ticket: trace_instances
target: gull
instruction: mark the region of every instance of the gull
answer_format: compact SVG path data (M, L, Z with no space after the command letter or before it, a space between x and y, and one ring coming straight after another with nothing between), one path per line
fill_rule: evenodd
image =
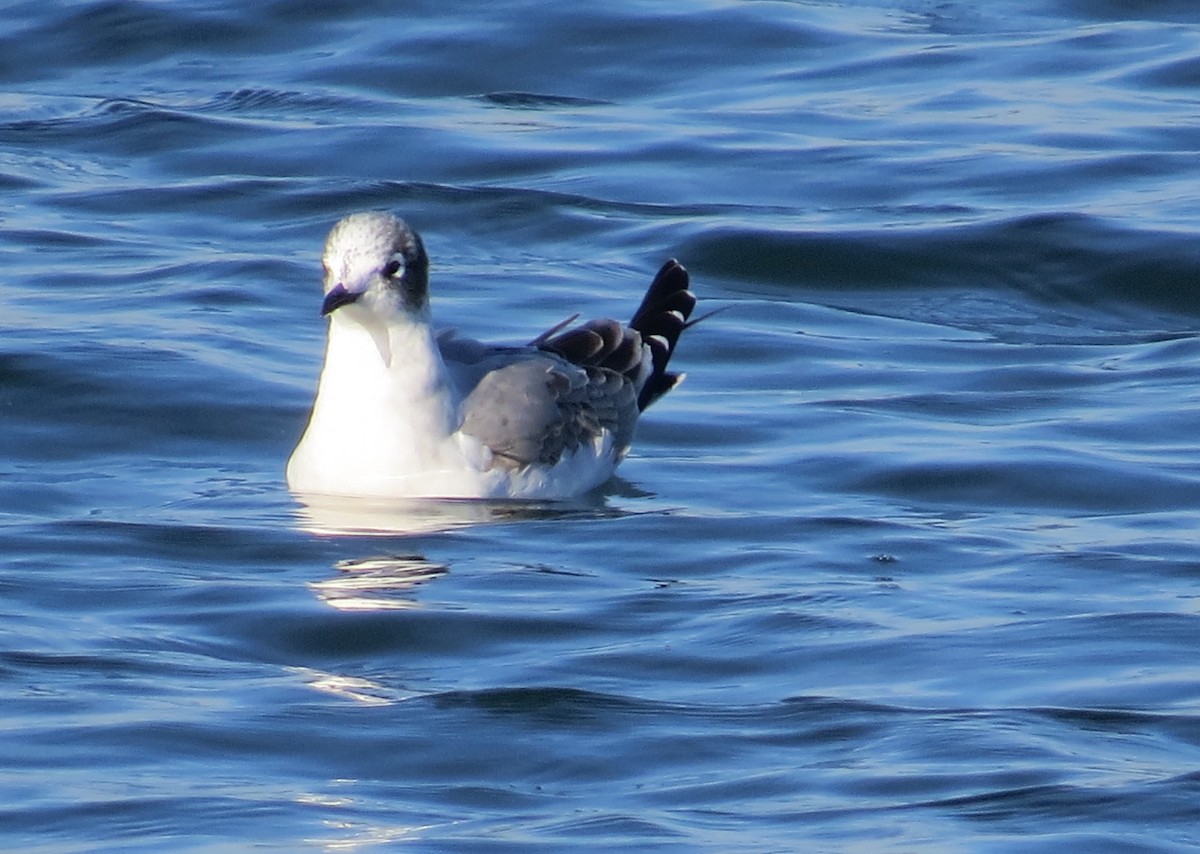
M666 368L695 305L687 271L674 259L663 264L628 325L604 318L575 325L577 314L521 346L488 345L433 326L428 289L429 262L420 236L400 218L388 212L363 212L346 216L333 227L323 248L324 296L320 313L328 318L325 358L308 424L287 465L287 481L292 491L307 495L402 498L565 499L580 496L605 483L628 452L640 413L679 383L684 376Z

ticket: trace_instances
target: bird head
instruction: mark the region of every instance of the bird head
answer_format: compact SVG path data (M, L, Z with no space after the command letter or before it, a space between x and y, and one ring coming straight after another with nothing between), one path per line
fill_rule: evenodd
M428 312L428 259L420 236L401 219L388 212L373 211L353 214L342 219L332 228L326 241L322 257L324 273L324 298L320 312L324 316L351 306L381 318L395 314L422 315Z

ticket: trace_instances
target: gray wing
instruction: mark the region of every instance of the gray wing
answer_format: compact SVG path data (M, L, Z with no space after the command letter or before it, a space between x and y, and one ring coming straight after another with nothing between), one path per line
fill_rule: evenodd
M439 348L462 397L460 430L490 448L494 463L516 469L532 464L554 464L567 452L591 441L606 430L613 434L615 454L623 456L629 445L639 413L679 383L683 375L666 370L681 333L696 321L688 320L696 304L686 269L672 258L661 267L628 325L612 320L595 320L567 329L577 315L544 332L525 347L499 348L456 337L450 332L438 336Z
M439 340L445 362L463 395L460 431L476 439L492 451L493 464L516 470L532 464L553 465L566 453L590 442L607 430L613 434L616 452L623 453L631 441L638 412L636 383L622 372L596 364L577 364L561 354L536 347L499 348L447 336Z

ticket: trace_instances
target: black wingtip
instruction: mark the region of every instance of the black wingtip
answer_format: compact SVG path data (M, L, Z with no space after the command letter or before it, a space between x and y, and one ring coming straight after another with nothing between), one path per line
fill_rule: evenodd
M638 401L639 411L644 411L647 407L677 386L684 379L685 373L665 372L655 372L648 378L639 395Z
M629 325L638 331L644 343L650 347L653 368L639 395L638 408L643 410L678 384L683 375L667 372L666 368L681 334L689 326L689 320L696 304L696 299L689 289L690 279L688 272L676 259L669 259L659 270Z
M654 316L670 310L680 311L685 321L694 307L695 298L688 289L690 282L688 271L676 260L671 258L661 267L648 289L638 309L630 322L630 326L641 331L643 326Z

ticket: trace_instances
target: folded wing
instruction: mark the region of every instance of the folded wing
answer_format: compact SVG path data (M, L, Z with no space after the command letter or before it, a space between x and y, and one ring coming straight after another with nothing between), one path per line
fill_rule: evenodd
M465 394L460 431L488 447L492 464L516 470L530 465L554 465L566 454L585 447L619 460L629 447L639 413L677 384L683 377L666 368L697 301L688 289L688 273L673 259L661 268L628 326L612 319L593 320L561 332L562 325L548 330L524 348L489 348L479 343L448 337L441 341L444 358L459 378Z

